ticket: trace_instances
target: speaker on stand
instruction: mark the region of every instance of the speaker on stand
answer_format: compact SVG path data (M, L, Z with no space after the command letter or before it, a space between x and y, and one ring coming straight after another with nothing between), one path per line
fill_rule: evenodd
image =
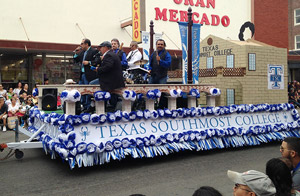
M42 92L42 110L49 111L53 111L57 110L57 88L44 88Z

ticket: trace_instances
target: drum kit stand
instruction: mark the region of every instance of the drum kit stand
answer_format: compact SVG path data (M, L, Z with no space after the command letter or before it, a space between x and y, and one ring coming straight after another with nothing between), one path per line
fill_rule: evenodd
M136 65L140 67L129 68L125 71L123 71L123 77L126 84L148 84L149 74L150 73L149 70L145 69L143 66L149 62L146 60L139 60L135 62L134 61L134 65Z

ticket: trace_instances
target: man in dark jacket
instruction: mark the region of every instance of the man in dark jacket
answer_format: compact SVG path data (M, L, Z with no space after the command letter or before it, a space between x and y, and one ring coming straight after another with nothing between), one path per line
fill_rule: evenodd
M81 67L80 68L80 79L79 84L88 84L93 80L97 78L97 74L92 70L91 71L90 66L94 64L95 58L95 57L98 52L97 50L91 47L91 42L89 39L85 38L86 39L83 39L79 47L76 48L74 52L75 52L74 57L75 62L79 63ZM89 107L91 102L91 97L88 95L83 95L81 101L84 108L86 111Z
M103 55L102 59L101 64L98 68L97 66L97 71L99 79L100 87L103 91L112 91L112 90L120 88L125 87L125 84L123 79L122 68L121 62L117 54L116 54L111 50L112 46L110 42L106 41L99 45L100 50ZM115 108L117 104L118 100L118 95L114 94L111 94L110 104Z
M166 45L164 40L162 39L158 39L156 42L156 48L157 50L151 55L150 59L150 63L149 63L151 71L151 76L149 80L149 84L166 84L167 82L167 71L171 64L171 55L165 49Z
M122 67L121 62L117 54L114 53L111 49L112 47L110 42L106 41L99 45L100 50L103 55L101 64L102 65L97 68L98 77L99 77L100 88L105 91L109 91L120 88L125 87L125 86L122 73Z

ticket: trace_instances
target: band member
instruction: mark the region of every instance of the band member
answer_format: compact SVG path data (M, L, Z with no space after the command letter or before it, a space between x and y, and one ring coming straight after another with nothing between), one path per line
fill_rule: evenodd
M112 46L110 42L106 41L99 45L100 50L103 55L102 59L101 66L97 67L96 69L98 74L100 86L101 89L105 91L112 91L112 90L120 88L125 87L125 84L123 80L122 69L121 62L118 56L111 50ZM110 104L115 108L117 104L118 100L118 96L115 94L111 94Z
M122 67L125 71L126 68L127 70L128 64L125 52L122 50L123 42L121 46L120 45L119 40L115 38L111 40L112 48L113 52L114 52L119 56L122 66Z
M140 67L140 65L136 65L133 63L142 59L142 55L140 51L138 49L138 43L136 41L132 41L130 45L131 50L128 54L127 56L128 66L130 68L135 68Z
M164 40L159 38L156 42L156 51L151 55L149 64L151 72L150 71L151 76L148 83L151 84L166 84L168 76L167 75L168 68L170 67L171 63L171 55L165 50L166 44ZM161 97L159 101L159 105L158 107L162 109L167 107L168 105L166 95L165 93L162 93Z
M166 84L167 82L167 71L171 64L171 56L168 51L165 50L166 45L164 40L162 39L158 39L156 42L156 51L151 55L150 60L150 64L151 76L149 80L149 84Z
M81 68L80 69L80 79L79 84L90 84L88 83L97 78L97 73L90 69L90 67L93 63L95 59L95 55L99 52L97 50L91 47L91 42L88 38L84 38L79 46L74 50L75 54L74 55L74 59L76 63L80 63ZM83 95L81 101L85 111L89 108L91 102L90 97L91 99L90 95Z

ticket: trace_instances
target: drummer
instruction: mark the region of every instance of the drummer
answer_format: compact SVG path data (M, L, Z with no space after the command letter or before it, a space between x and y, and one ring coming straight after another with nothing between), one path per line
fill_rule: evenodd
M137 65L134 63L142 59L142 55L140 51L138 49L138 43L136 41L132 41L130 45L131 50L128 54L127 56L128 68L132 69L140 67L140 65Z

